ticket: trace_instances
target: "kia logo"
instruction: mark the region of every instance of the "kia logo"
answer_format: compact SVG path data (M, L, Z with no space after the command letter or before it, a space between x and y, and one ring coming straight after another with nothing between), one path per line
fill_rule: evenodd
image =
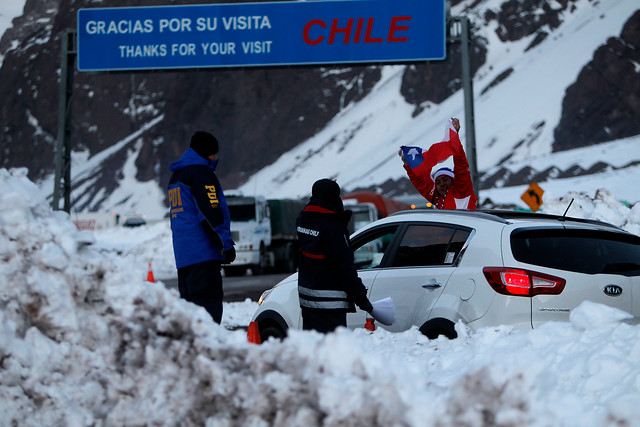
M621 295L623 290L620 286L610 284L612 285L606 285L603 290L604 293L609 296L617 296Z

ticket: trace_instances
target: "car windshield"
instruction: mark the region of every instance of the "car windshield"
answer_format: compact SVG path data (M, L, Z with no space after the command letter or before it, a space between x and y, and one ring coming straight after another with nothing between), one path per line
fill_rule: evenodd
M628 234L596 230L562 229L531 229L512 233L511 244L514 257L518 261L541 266L589 274L618 274L628 276L640 276L640 237Z

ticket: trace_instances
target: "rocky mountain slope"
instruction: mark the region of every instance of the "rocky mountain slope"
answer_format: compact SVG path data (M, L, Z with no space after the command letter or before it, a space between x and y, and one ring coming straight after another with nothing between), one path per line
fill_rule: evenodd
M114 207L104 205L107 195L121 184L125 163L134 156L136 181L153 182L164 189L169 177L168 167L186 148L190 135L197 129L208 129L221 140L221 161L218 173L227 188L235 187L246 181L251 175L321 130L336 114L367 95L381 77L381 64L332 67L278 67L159 72L76 73L73 91L72 148L83 158L89 159L146 126L147 130L108 154L90 176L74 181L74 210L94 210ZM0 124L3 130L0 145L2 152L0 167L28 166L30 180L41 181L51 176L56 136L61 37L67 29L75 27L76 11L81 8L149 5L144 1L86 0L27 0L23 14L0 39L0 55L4 57L0 71ZM608 40L594 52L593 57L566 92L562 106L562 117L554 132L553 150L564 150L640 134L640 10L629 17L620 35ZM590 7L598 1L576 0L454 0L452 5L456 14L469 14L473 27L473 73L486 64L489 55L487 38L478 35L481 28L496 28L495 35L502 42L530 40L526 49L532 49L553 35L561 23L579 7ZM403 75L401 93L405 101L415 106L413 114L417 115L428 105L439 104L461 88L459 45L453 44L448 47L447 61L406 64ZM509 78L513 70L505 69L493 81L478 88L482 94ZM481 187L486 188L505 178L494 173L482 177ZM154 5L169 4L212 3L201 1L157 1ZM522 183L517 174L509 172L508 185ZM475 10L485 11L480 17Z

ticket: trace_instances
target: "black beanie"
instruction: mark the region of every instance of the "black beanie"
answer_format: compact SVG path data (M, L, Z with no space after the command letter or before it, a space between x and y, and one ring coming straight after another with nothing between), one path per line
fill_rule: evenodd
M192 137L190 147L198 154L202 157L206 159L211 155L218 153L219 149L219 145L217 139L211 134L207 132L203 131L196 131Z
M339 186L335 181L328 179L322 179L317 181L313 184L311 202L324 202L324 204L328 204L330 208L337 212L342 212L344 208L342 200L340 196L341 191Z

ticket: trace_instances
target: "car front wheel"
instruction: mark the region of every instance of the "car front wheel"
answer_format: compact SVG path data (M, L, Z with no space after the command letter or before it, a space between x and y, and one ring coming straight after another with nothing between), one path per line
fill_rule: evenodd
M284 339L287 335L285 331L283 331L281 327L274 325L270 325L260 329L260 334L261 342L266 342L270 337L280 340Z

